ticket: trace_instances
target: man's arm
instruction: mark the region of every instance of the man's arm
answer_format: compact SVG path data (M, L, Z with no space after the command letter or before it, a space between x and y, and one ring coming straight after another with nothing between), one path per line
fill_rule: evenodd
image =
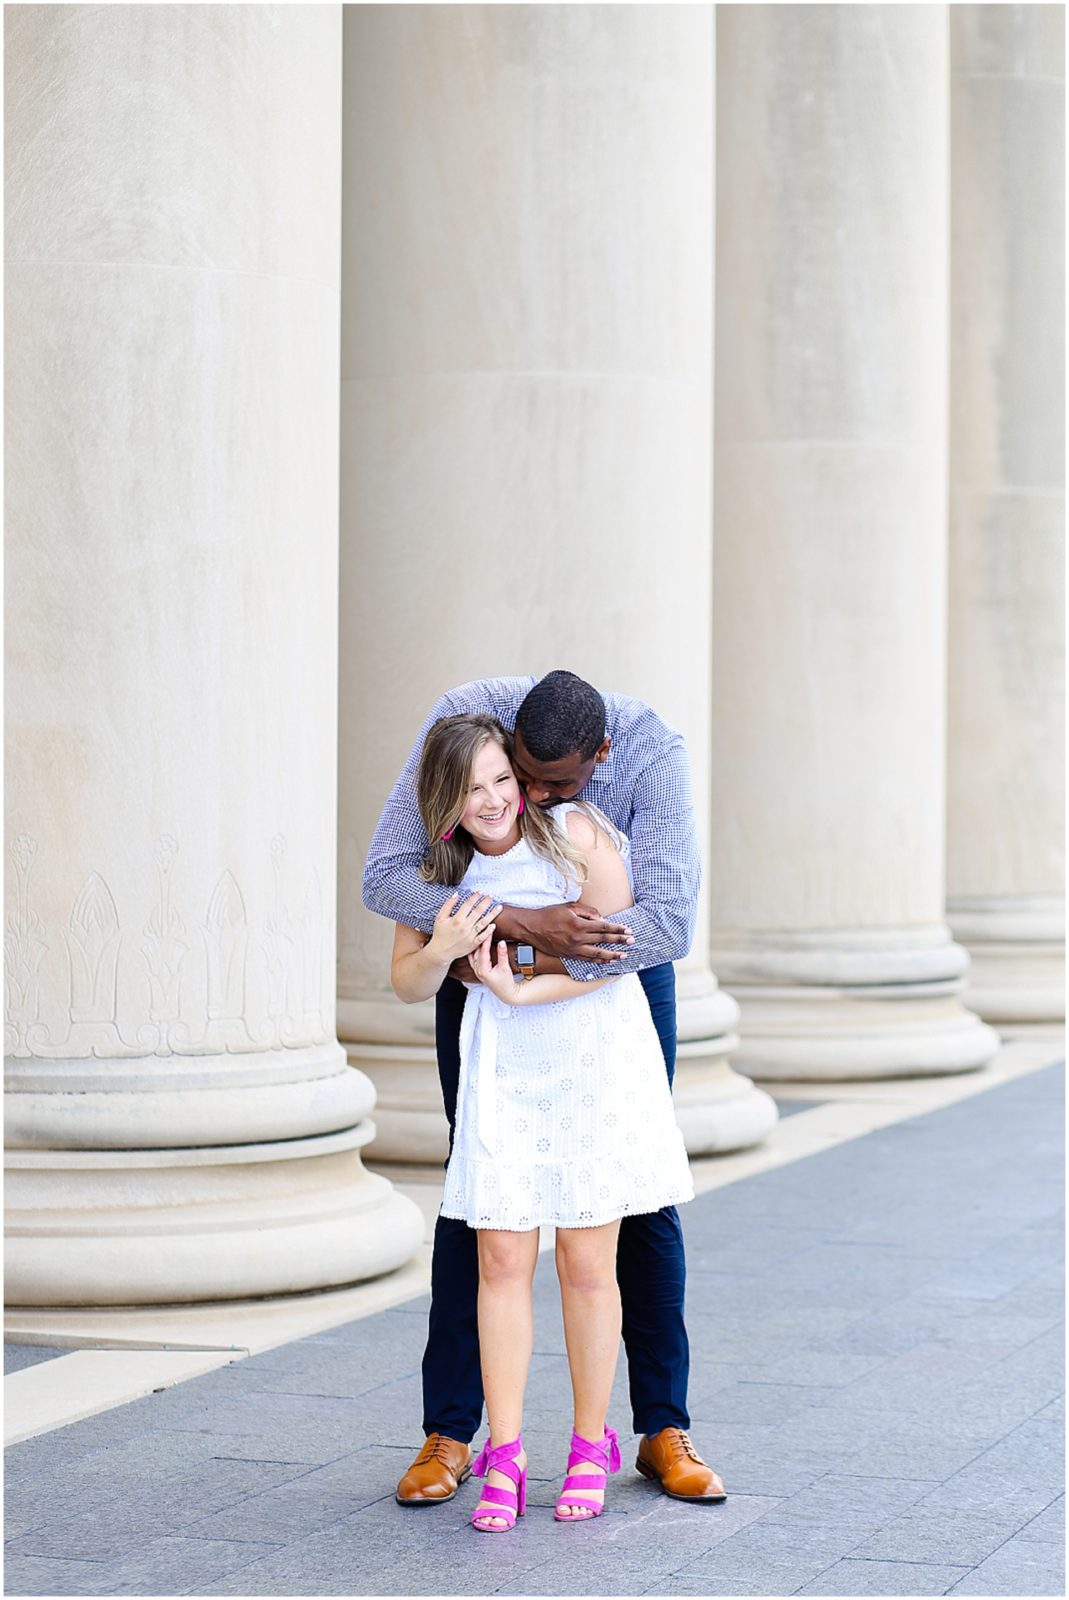
M693 938L701 876L686 748L681 736L676 735L649 765L637 780L631 829L631 868L635 905L627 910L611 913L613 921L625 925L633 932L634 942L611 970L616 974L631 972L684 958ZM596 963L564 957L564 967L573 978L588 979L604 977L605 969Z
M371 843L363 874L363 903L367 909L397 923L431 934L436 916L450 893L448 887L424 882L418 871L428 843L418 806L416 780L424 741L431 727L440 720L475 708L456 704L451 690L437 701L427 719L384 808Z

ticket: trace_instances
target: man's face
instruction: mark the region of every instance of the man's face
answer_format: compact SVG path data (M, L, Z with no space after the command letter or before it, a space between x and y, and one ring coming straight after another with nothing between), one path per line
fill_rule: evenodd
M514 737L513 768L530 801L544 809L549 809L564 801L572 799L584 789L597 765L607 758L611 741L607 736L595 753L586 759L578 751L554 761L537 761L527 749L518 731Z

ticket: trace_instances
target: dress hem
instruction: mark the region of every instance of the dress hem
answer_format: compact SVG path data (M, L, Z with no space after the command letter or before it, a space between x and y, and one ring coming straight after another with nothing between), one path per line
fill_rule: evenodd
M630 1217L650 1215L668 1206L687 1203L695 1197L693 1189L688 1193L681 1191L638 1211L614 1212L610 1215L584 1221L568 1221L551 1218L541 1218L523 1228L505 1223L481 1224L458 1212L440 1208L439 1215L445 1218L462 1221L475 1230L483 1229L495 1231L530 1232L543 1227L582 1229L600 1227L614 1221L621 1221Z

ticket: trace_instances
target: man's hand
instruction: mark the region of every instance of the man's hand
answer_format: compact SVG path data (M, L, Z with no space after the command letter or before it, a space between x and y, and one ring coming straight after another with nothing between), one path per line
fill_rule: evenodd
M573 957L610 965L624 958L633 946L635 936L627 926L603 919L597 909L589 904L576 902L536 909L502 906L495 919L497 938L505 937L509 943L509 954L514 970L518 970L515 959L516 942L531 943L536 951L536 974L564 974L559 957ZM467 957L452 962L448 976L470 984L476 976ZM619 946L617 950L603 948L606 944Z
M497 919L497 936L528 941L539 951L555 957L570 957L608 964L624 959L633 944L633 934L627 926L603 919L595 907L581 902L547 907L535 910L504 907ZM603 948L606 944L621 946L616 950Z

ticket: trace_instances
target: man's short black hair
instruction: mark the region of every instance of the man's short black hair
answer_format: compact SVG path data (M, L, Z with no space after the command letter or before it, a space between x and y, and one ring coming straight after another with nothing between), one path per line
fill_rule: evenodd
M594 755L604 740L606 728L606 710L602 697L594 687L570 671L559 669L551 672L535 684L523 701L517 714L516 727L527 750L536 760L550 762L559 760L578 751L584 761Z

